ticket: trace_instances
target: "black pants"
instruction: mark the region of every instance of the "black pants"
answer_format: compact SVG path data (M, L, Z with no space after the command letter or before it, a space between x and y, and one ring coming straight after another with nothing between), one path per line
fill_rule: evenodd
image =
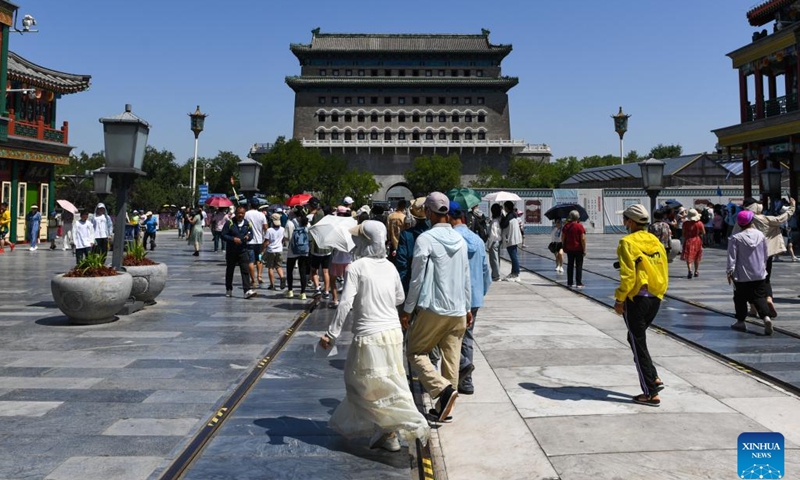
M737 321L744 321L748 312L748 303L753 303L759 316L762 320L764 317L769 315L768 306L766 301L767 293L767 284L765 280L759 280L748 282L738 282L734 281L734 293L733 297L735 309L735 314Z
M765 281L764 279L765 287L764 285L765 291L765 297L772 297L773 293L770 280L773 263L774 256L768 256L766 264L766 269L767 275Z
M575 278L577 285L582 285L582 271L584 255L583 253L574 253L566 252L568 260L567 271L567 286L573 286L573 275Z
M646 331L657 315L661 301L656 297L635 296L633 300L626 300L625 309L623 316L628 330L628 342L631 346L638 375L642 390L645 395L652 396L657 394L655 382L658 375L647 348Z
M244 249L237 251L232 251L233 249L229 248L226 253L226 273L225 280L226 290L232 290L234 270L238 264L241 274L243 291L246 292L250 287L249 256L248 251Z
M287 270L286 274L288 291L293 290L293 272L296 264L297 264L300 280L300 292L304 293L306 289L310 265L309 258L308 256L302 256L298 257L287 257Z
M146 250L148 238L150 239L151 243L151 250L154 250L156 246L155 239L156 241L156 232L145 232L143 238L142 244Z
M75 252L76 256L76 263L79 264L90 253L91 248L90 247L86 247L84 248L77 248Z
M108 238L95 238L95 245L93 248L93 252L98 254L107 255L108 251Z

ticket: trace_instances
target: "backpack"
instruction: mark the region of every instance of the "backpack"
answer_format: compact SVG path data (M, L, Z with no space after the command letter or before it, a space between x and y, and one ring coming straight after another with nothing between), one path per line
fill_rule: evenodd
M308 233L306 227L302 227L295 220L295 226L289 244L290 251L295 255L309 255L310 247Z
M472 231L474 232L485 242L487 241L490 235L491 229L491 220L487 216L483 215L481 216L474 216L473 218Z
M701 221L704 225L708 223L711 219L712 217L710 211L711 210L707 208L705 209L704 209L701 215Z

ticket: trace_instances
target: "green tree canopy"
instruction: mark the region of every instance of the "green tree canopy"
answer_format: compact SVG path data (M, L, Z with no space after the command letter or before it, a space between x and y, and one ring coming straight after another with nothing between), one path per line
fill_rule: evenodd
M649 153L649 157L660 159L680 157L682 154L682 147L680 144L668 145L664 145L660 143L652 148Z
M426 156L417 157L414 161L412 168L405 173L405 177L409 187L415 196L420 195L425 195L434 191L445 192L450 189L461 186L461 174L462 164L457 154L452 154L446 157L438 155Z

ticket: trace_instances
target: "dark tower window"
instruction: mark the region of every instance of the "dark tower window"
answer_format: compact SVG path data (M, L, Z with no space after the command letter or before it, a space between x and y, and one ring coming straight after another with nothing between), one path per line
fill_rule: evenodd
M373 97L370 98L370 103L374 105L378 104L378 97L373 96Z
M414 141L418 141L420 140L420 136L418 131L414 131L413 133L412 131L412 140Z
M406 140L406 132L401 130L401 131L398 132L398 140Z
M370 134L370 139L373 140L378 140L378 132L376 131L372 131Z
M326 118L326 114L324 113L319 113L318 116L319 122L325 122Z
M332 113L331 116L331 121L334 122L338 122L339 120L339 115L336 113Z
M447 121L447 119L446 114L442 113L440 113L438 117L438 121L442 123Z
M406 117L405 113L399 113L398 116L398 122L402 122L401 123L406 121Z
M337 69L333 69L332 71L332 75L335 76L339 76L339 70Z
M412 122L417 123L421 122L420 121L420 115L416 113L412 114Z
M384 97L384 104L389 105L392 103L391 98L392 97Z
M327 74L326 69L320 69L319 71L319 75L322 76L326 76Z
M344 121L347 122L352 122L352 114L346 113L344 116Z
M459 122L459 114L457 113L453 113L452 116L452 122Z
M458 75L458 70L451 70L451 76L453 77L457 77Z
M465 140L472 140L473 138L472 131L468 130L467 130L464 135Z
M468 123L471 123L473 120L472 114L468 113L465 115L464 121Z
M334 104L339 104L339 97L335 96L334 96L332 97L331 98L331 103Z
M345 141L351 141L352 139L352 135L350 131L345 131L344 138Z
M438 104L443 105L447 104L446 103L446 97L438 97Z
M358 72L358 76L365 76L365 70L363 69L359 69Z
M334 131L332 132L331 133L331 139L334 140L339 140L339 135L338 131Z
M428 140L433 140L433 132L431 131L427 131L425 135L425 139Z
M387 129L384 133L384 140L386 141L390 141L392 140L392 136L391 131Z
M319 140L325 140L326 136L326 133L323 131L319 131L317 134L318 141Z
M371 122L376 123L378 122L378 114L376 113L372 113L371 116Z
M347 104L352 104L352 97L344 97L344 103Z
M457 131L453 131L451 135L451 139L455 141L456 141L460 140L459 136L459 132Z
M440 130L439 133L438 138L441 140L446 140L447 138L446 133L444 130Z
M357 97L357 103L360 104L365 104L365 97Z
M326 102L326 98L324 97L318 97L318 104L325 104Z
M485 104L485 97L477 97L477 104Z
M478 140L484 140L486 139L486 135L485 132L481 131L482 132L478 132Z
M359 131L357 134L357 139L360 140L365 140L365 133L363 131Z
M426 114L425 121L428 123L432 123L433 121L433 114L432 114L428 113L430 114Z
M484 123L486 119L486 118L485 114L478 114L477 121L480 123Z
M365 114L363 113L359 113L357 116L357 121L360 122L364 122L365 120Z
M392 120L392 114L388 112L384 114L384 121L387 122L391 122Z

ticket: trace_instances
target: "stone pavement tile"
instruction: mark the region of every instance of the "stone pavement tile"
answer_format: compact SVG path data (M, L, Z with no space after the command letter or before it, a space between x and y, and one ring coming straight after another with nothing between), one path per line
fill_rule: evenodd
M52 351L44 350L42 351L36 351L20 352L18 359L7 364L6 366L17 367L57 367L100 368L121 368L126 366L132 362L134 358L110 354L100 354L88 351L75 352L63 351Z
M16 389L20 388L33 389L87 389L92 387L103 381L103 378L56 378L34 377L0 377L0 388L9 389Z
M627 385L640 386L639 380L632 361L628 365L605 365L599 368L594 365L586 365L531 367L496 368L495 373L506 388L515 388L521 383L531 383L543 387L580 386L590 386L594 387ZM686 384L683 380L665 369L659 369L659 375L667 385Z
M168 403L124 403L102 402L67 402L52 413L51 416L64 418L69 417L78 417L92 415L98 420L109 420L135 418L164 419L185 418L198 418L209 416L212 412L212 404L196 404L188 403L184 404Z
M59 411L69 405L65 404L53 410L47 415L40 417L5 417L0 424L0 434L25 435L51 435L55 434L64 435L98 435L114 422L117 418L110 418L95 412L84 412L80 415L61 415Z
M80 455L89 456L147 456L151 455L166 456L170 454L181 439L180 437L127 436L73 435L54 432L47 435L11 435L7 438L0 438L0 452L10 455L22 456L37 455L48 455L63 458ZM0 478L4 478L2 472L0 472Z
M242 362L239 358L219 359L185 359L177 358L175 359L139 359L132 362L127 368L144 369L158 369L162 368L179 369L197 369L207 371L217 369L223 369L228 368L233 364L238 364ZM252 366L256 364L256 360L252 360L254 361L248 365Z
M267 435L254 436L246 435L227 435L219 434L204 450L202 455L213 457L239 457L243 462L242 457L252 457L256 458L265 457L275 458L284 457L331 456L332 452L341 451L348 451L359 452L366 439L351 442L339 435L303 435L277 435L273 436ZM369 453L382 453L382 451L374 450Z
M508 403L509 399L507 394L498 379L495 373L489 365L480 349L474 349L473 362L475 369L472 375L473 383L476 392L472 395L460 395L457 401L459 405L479 403Z
M221 399L225 392L224 390L160 390L155 392L145 399L142 403L201 403L214 404Z
M189 434L200 419L193 418L159 419L153 418L139 418L135 419L126 419L118 420L101 434L105 435L132 436L181 436Z
M597 349L607 348L616 349L620 348L620 343L613 338L594 335L590 336L558 335L544 336L528 335L523 337L505 336L486 336L476 339L476 342L482 350L522 350L539 349L548 350L592 348Z
M74 377L85 376L97 378L106 378L110 377L119 378L158 378L163 379L170 378L174 378L184 371L182 368L133 368L127 367L125 368L108 369L100 368L54 368L42 369L47 372L42 375L44 378L59 377Z
M525 420L548 456L580 454L614 453L652 451L676 451L735 448L738 435L743 432L758 432L769 431L764 426L738 413L666 413L641 415L594 415L588 416L533 418Z
M247 480L329 480L396 479L408 480L409 476L409 457L405 448L400 451L386 455L365 457L347 452L335 456L303 457L301 461L294 457L281 457L251 458L245 464L236 457L204 457L198 460L191 470L182 478L186 480L222 480L226 479Z
M12 454L8 452L0 450L0 478L12 480L38 480L42 479L63 461L46 455L35 455L29 454L21 456ZM24 462L20 460L24 458Z
M44 367L37 368L31 367L0 367L0 377L37 377L48 373L52 371L52 368ZM74 375L78 377L83 375Z
M685 385L674 386L661 393L662 406L657 409L632 403L631 397L642 392L639 385L583 386L542 387L533 383L521 383L518 388L507 388L507 393L523 418L590 415L632 414L677 413L733 413L733 410L714 398L695 388Z
M774 431L782 433L787 441L800 445L800 399L788 396L744 398L729 398L721 400L727 405Z
M40 417L46 414L55 408L59 407L64 402L51 402L37 401L33 402L27 401L23 402L15 401L4 401L0 400L0 417L11 417L15 416L34 417Z
M621 365L632 361L632 353L626 350L605 348L607 349L570 349L548 350L543 349L521 350L487 350L483 352L490 365L494 368L520 367L534 365L540 366L563 365Z
M560 335L591 336L607 338L607 336L596 328L570 318L563 317L559 319L548 318L545 322L539 319L534 323L523 321L494 321L476 326L476 336L484 337L497 336L511 336L517 338L523 336L556 336ZM488 320L479 316L479 321Z
M146 456L142 457L128 456L106 457L83 457L71 457L48 475L44 480L140 480L148 477L161 462L162 458Z
M784 392L771 385L752 377L739 372L734 372L724 375L719 374L693 373L686 372L681 374L682 378L696 387L719 399L736 398L767 397L783 396Z
M183 379L169 378L171 379L151 378L111 378L102 381L94 387L98 389L131 389L154 390L187 390L191 389L204 390L226 390L230 385L231 381L221 380Z
M507 402L496 404L457 404L454 414L454 422L440 427L439 436L444 453L448 478L457 479L512 479L557 478L556 473L536 440L511 404ZM475 455L476 442L475 432L479 432L481 455Z
M174 338L180 336L182 332L170 332L148 331L91 331L80 334L77 338L82 338L86 337L95 338L133 338L137 339L148 338L157 338L161 339L168 338Z
M26 322L22 320L6 320L0 319L0 329L4 328L5 327L10 327L24 323Z
M678 356L658 356L652 355L653 358L657 365L662 366L671 370L690 373L725 375L740 373L735 368L713 357L705 355L701 357L695 356L688 356L684 357Z
M141 402L151 394L153 390L93 389L16 389L0 397L0 400L33 401L89 402L128 402L137 403Z

